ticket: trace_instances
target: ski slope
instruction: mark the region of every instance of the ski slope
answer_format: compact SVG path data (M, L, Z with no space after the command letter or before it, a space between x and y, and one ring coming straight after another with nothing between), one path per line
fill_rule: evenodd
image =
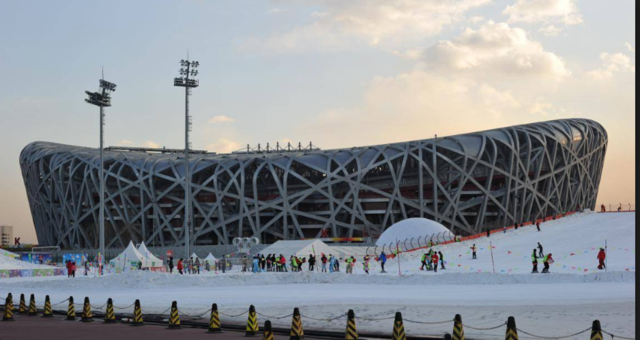
M466 242L436 247L444 253L448 269L435 273L419 271L421 251L401 254L399 262L395 259L387 262L387 274L379 274L375 264L371 275L365 275L359 264L355 274L307 272L295 273L226 274L214 273L181 276L150 272L131 272L100 277L0 279L0 296L35 293L39 306L47 293L54 303L73 295L77 299L87 296L97 305L102 305L107 298L113 298L116 306L126 306L140 298L145 313L158 313L167 309L173 300L177 300L182 313L201 314L214 302L220 306L223 322L246 323L246 316L230 317L239 314L252 303L264 315L269 315L275 326L288 327L291 319L274 317L290 314L293 307L300 307L303 315L324 319L340 315L353 308L357 316L374 319L389 317L401 310L406 320L438 321L451 319L455 314L461 314L466 324L478 327L497 326L509 316L515 316L519 328L541 335L561 336L588 328L594 319L600 319L605 329L618 335L635 336L635 213L603 214L583 213L542 224L542 231L527 227ZM551 274L531 274L530 252L540 241L546 252L552 252L557 262L551 267ZM436 335L451 331L451 324L434 325L405 323L407 333L413 335ZM344 330L344 320L327 321L304 319L305 327ZM391 332L391 322L361 320L357 323L360 330ZM607 272L597 270L596 250L606 241L609 247L609 268ZM504 336L504 329L483 331L466 329L467 337L475 339L496 339ZM478 260L472 260L469 248L474 241L478 249ZM491 241L496 271L493 275L490 243ZM585 339L583 335L568 339ZM260 315L259 321L264 323L265 317Z

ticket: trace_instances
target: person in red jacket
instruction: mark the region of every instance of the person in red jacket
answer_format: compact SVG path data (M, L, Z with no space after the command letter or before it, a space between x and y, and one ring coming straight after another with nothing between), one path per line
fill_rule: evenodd
M177 264L177 269L181 276L182 274L183 276L183 271L184 267L183 260L184 259L180 258Z
M597 256L597 258L599 261L598 269L602 270L602 269L606 268L605 261L606 257L606 253L604 249L602 248L600 248L600 250Z
M432 254L431 259L433 266L434 272L437 272L439 259L438 253L434 251Z
M70 260L66 262L66 266L68 275L68 278L70 278L72 274L72 260L71 262Z

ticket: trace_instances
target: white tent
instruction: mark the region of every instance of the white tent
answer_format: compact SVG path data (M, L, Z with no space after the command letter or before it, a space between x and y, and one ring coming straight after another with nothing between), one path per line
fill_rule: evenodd
M138 246L138 250L146 259L147 260L143 262L143 267L162 267L163 265L163 260L160 259L151 253L143 242Z
M448 228L437 222L423 218L410 218L394 224L385 230L375 244L380 247L387 245L393 249L397 247L405 250L411 248L411 240L413 240L413 245L416 246L420 245L423 246L430 240L434 242L440 242L453 240L455 236Z
M135 247L131 241L127 248L120 254L109 262L115 267L116 271L124 271L128 270L132 268L137 268L138 262L142 262L143 268L146 264L147 260Z
M299 240L297 241L278 241L260 252L260 254L271 254L282 255L288 258L292 255L299 257L307 257L311 254L314 254L319 258L323 252L326 255L332 254L337 255L335 252L332 252L332 248L320 240Z
M217 260L218 259L211 254L213 253L209 253L207 257L203 260L210 262L208 263L212 265L215 264Z
M190 260L191 258L194 262L195 260L195 258L199 259L201 264L202 262L203 264L203 259L199 258L195 252L194 251L190 257Z

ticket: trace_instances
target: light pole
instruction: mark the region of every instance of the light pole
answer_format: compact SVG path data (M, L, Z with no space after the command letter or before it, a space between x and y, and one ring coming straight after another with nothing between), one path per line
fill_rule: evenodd
M181 77L174 78L174 86L185 88L185 215L184 222L185 244L185 258L190 258L190 237L192 220L191 222L191 185L189 161L189 152L190 148L189 135L191 128L191 116L189 116L189 96L191 93L191 89L199 86L199 81L193 78L198 74L197 67L200 65L198 61L183 60L180 61L181 66L180 73Z
M104 107L111 107L111 92L114 92L116 88L116 84L101 79L99 83L100 85L100 92L94 92L84 91L89 97L84 100L88 103L99 107L100 117L100 169L99 173L100 189L99 226L99 248L100 256L105 257L105 241L104 218L104 194L105 190L104 175L104 160L103 156L104 142Z

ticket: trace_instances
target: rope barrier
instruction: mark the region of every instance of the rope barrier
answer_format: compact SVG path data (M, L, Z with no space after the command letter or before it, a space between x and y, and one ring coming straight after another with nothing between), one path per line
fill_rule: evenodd
M474 330L481 331L485 331L492 330L496 329L501 328L507 325L507 323L506 322L499 325L498 326L485 328L477 327L470 326L466 324L464 324L464 327Z
M115 310L116 309L120 309L121 310L130 308L136 305L135 304L136 303L131 304L130 306L124 307L118 307L114 305Z
M404 318L403 317L403 321L409 323L421 324L428 325L433 325L444 324L452 322L454 322L454 320L439 321L435 322L419 321L412 320Z
M240 314L236 315L230 315L220 312L218 313L221 315L228 317L238 317L246 314L249 311L245 311Z
M211 313L211 309L209 309L206 311L202 313L193 315L188 314L178 309L178 313L179 312L181 316L185 316L191 318L198 319L203 317L204 315L209 313L210 311Z
M584 330L570 335L562 336L542 336L533 334L525 331L518 328L516 328L519 332L536 338L553 340L564 339L574 337L588 332L591 331L592 327L590 327Z
M257 315L265 317L271 319L281 319L288 318L293 316L293 314L291 314L283 316L278 317L274 316L271 316L259 313L260 312L256 312Z
M68 297L67 299L64 300L58 303L52 304L52 306L54 306L62 304L69 301Z
M167 315L166 312L167 312L172 309L171 308L170 306L169 308L168 308L164 311L158 314L147 313L146 311L142 310L143 314L150 316L162 316Z
M343 314L332 318L327 319L323 319L315 318L303 315L300 316L303 318L304 318L316 321L330 322L343 318L347 316L347 314Z
M607 335L611 336L612 339L617 338L625 340L635 340L635 336L634 338L621 336L619 335L615 335L611 333L607 332L603 330L602 332Z
M365 321L381 321L395 319L395 316L391 317L379 318L372 318L360 317L356 316L356 320L357 319Z
M99 310L106 306L106 302L104 305L97 307L90 304L91 308L98 310Z

